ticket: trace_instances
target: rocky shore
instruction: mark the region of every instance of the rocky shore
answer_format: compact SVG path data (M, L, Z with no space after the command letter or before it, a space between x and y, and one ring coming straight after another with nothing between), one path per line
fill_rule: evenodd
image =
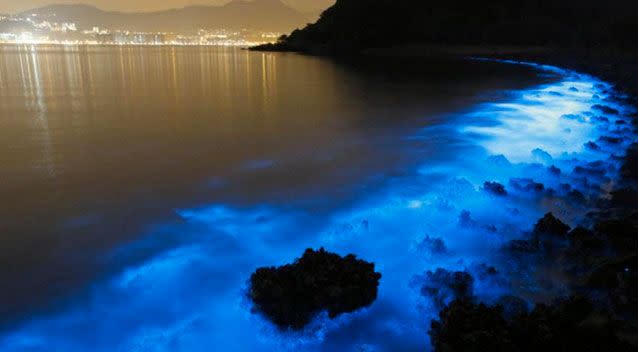
M512 241L503 246L502 252L512 261L524 266L531 263L557 272L565 281L570 295L555 297L555 303L540 303L530 308L523 298L506 296L491 305L482 303L472 295L473 276L466 272L448 272L442 269L426 273L419 287L422 293L433 298L441 308L440 318L433 321L429 333L435 351L478 351L489 345L493 350L512 351L531 351L540 349L561 350L582 349L588 351L610 350L629 351L638 348L638 144L634 143L626 151L618 150L616 157L623 161L619 179L613 181L613 189L588 203L593 205L585 220L571 228L554 214L549 213L539 220L526 239ZM387 49L370 49L356 55L363 61L369 56L448 57L456 59L476 57L529 62L558 66L598 77L614 85L615 98L635 107L638 100L638 62L634 54L600 50L555 50L544 48L505 48L406 46ZM530 191L544 185L518 184L503 185L495 182L485 182L483 191L499 197L507 197L509 187L531 187ZM602 105L591 107L604 115L614 115L619 113ZM582 167L573 171L595 176L596 172L594 164L590 169ZM638 117L634 115L628 127L635 133L638 129ZM622 142L609 139L597 142L613 145ZM281 47L274 46L266 49L285 50ZM598 148L597 144L592 142L591 148ZM577 190L573 199L579 199Z

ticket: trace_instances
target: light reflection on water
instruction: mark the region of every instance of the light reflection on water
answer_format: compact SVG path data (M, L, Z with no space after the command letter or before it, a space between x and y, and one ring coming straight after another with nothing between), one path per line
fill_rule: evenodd
M124 271L113 278L94 283L87 298L57 313L31 320L0 340L2 351L184 351L237 350L379 351L424 350L428 347L427 331L430 319L436 315L433 303L420 295L411 282L426 270L440 267L476 271L480 263L496 266L502 273L501 281L477 281L476 295L489 302L506 293L516 293L533 301L565 291L562 286L540 287L526 277L535 273L510 266L497 250L504 242L521 237L539 216L550 210L572 224L581 220L589 205L570 201L563 185L567 183L587 196L598 196L616 178L619 164L612 156L622 152L633 137L615 121L626 119L628 108L613 100L613 89L595 78L553 68L539 67L561 77L557 82L528 89L508 92L504 101L483 103L405 136L410 143L409 153L422 161L417 172L404 173L385 178L378 188L368 189L348 206L319 215L309 209L264 202L239 206L225 202L175 211L181 222L157 223L145 239L123 247L113 255L122 257L158 242L176 243L175 247ZM288 263L309 247L323 247L342 254L353 253L374 262L383 276L378 301L370 308L330 321L322 316L303 333L281 333L260 317L250 313L250 306L244 297L246 281L255 267ZM555 191L536 193L515 190L511 179L532 179ZM480 191L484 181L498 181L507 186L509 197L501 198ZM604 176L579 175L573 168L600 160ZM447 253L432 253L421 245L426 237L443 239L447 247ZM591 105L602 103L623 112L618 116L606 116L610 121L601 120ZM273 168L273 160L261 159L244 162L242 167L249 170ZM598 142L600 136L617 136L625 138L619 146ZM432 142L454 153L434 153L426 144ZM277 84L264 77L261 90L276 90ZM469 211L472 220L460 225L461 212ZM592 141L600 144L600 150L586 149L585 143ZM263 94L264 107L278 94ZM268 59L263 59L262 73L270 72ZM188 97L175 95L176 103L184 104ZM560 175L549 171L550 165L561 169ZM234 81L221 79L231 85Z

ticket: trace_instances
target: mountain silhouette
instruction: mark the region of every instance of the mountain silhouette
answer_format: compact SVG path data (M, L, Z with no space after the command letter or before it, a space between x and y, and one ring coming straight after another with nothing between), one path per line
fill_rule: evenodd
M200 29L248 29L281 32L286 32L306 24L310 21L311 17L288 6L279 0L258 0L252 1L236 0L221 6L192 6L155 12L141 12L137 13L106 11L87 5L53 5L34 9L23 12L24 16L34 14L55 22L74 22L79 29L90 29L96 26L104 29L155 32L165 32L188 33L195 32Z

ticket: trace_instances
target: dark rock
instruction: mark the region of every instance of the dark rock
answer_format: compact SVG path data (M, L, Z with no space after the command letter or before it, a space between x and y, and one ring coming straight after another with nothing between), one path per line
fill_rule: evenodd
M434 351L447 352L511 351L516 351L515 346L510 339L509 325L503 315L503 310L501 306L490 307L484 304L476 304L466 299L464 300L456 300L440 312L438 320L432 320L429 333Z
M432 299L437 306L441 307L453 300L461 298L469 299L473 297L473 288L474 280L470 273L458 271L454 272L439 268L435 272L429 271L422 276L418 276L413 279L413 286L418 285L420 290L421 294Z
M439 255L447 254L448 250L443 240L439 238L433 238L426 236L417 246L417 250L420 251L428 252L432 254Z
M611 201L613 205L617 207L636 208L638 203L638 191L632 188L626 187L627 188L618 189L611 192L611 197L612 195Z
M591 150L600 150L600 146L594 142L590 141L585 144L585 147Z
M310 322L315 315L326 310L330 318L371 305L375 301L381 275L375 271L374 264L357 259L353 254L344 257L325 251L323 248L317 251L309 249L295 263L277 267L261 268L251 275L249 296L253 302L255 311L262 313L280 328L301 329Z
M498 271L495 267L486 265L487 264L481 264L476 267L476 273L479 280L484 280L494 276L498 275Z
M605 114L612 115L618 115L619 113L619 111L618 110L605 105L595 104L597 105L593 105L592 108L594 110L599 111Z
M520 253L525 253L529 254L536 253L540 250L540 242L536 240L512 240L505 245L504 248L507 252Z
M506 196L507 192L504 186L504 185L501 184L497 182L485 182L483 186L483 190L486 192L499 196Z
M544 217L537 222L532 233L536 236L548 235L560 237L565 237L569 231L570 227L558 219L551 213L547 213Z
M599 142L605 143L608 144L619 144L623 142L622 138L607 136L603 136L599 138Z
M594 167L586 166L578 166L574 168L573 172L576 174L589 176L596 177L601 177L605 176L606 172L604 169Z
M638 143L633 143L629 149L628 149L622 169L622 174L626 179L634 181L638 181Z
M551 174L558 176L561 175L562 172L561 169L553 165L549 167L548 170Z
M620 277L629 272L636 272L638 269L638 255L634 254L627 257L618 259L613 259L606 261L599 265L591 271L587 278L587 284L590 288L607 289L607 290L617 288L619 284Z
M587 199L583 193L577 190L572 190L568 192L567 196L570 201L575 202L581 204L587 203Z
M478 226L478 223L471 217L471 213L467 210L463 210L459 216L459 219L458 226L462 228L473 228Z
M486 231L495 233L498 231L495 225L482 225L472 218L470 212L464 209L459 216L459 220L458 225L460 228L475 229L481 229Z
M510 186L514 189L521 192L537 192L535 193L543 192L545 189L544 185L540 183L534 182L534 180L525 178L514 178L510 180Z
M456 300L440 312L438 320L433 320L429 332L434 350L438 352L485 351L620 351L632 351L636 348L618 337L622 326L594 310L592 302L583 297L572 297L549 305L539 304L530 312L524 310L506 320L504 308L500 305L490 306L475 303L469 300Z
M585 228L579 226L568 233L567 237L568 237L570 244L570 250L584 255L589 255L595 252L603 250L605 246L605 241L592 231Z
M611 304L620 311L634 314L638 314L638 255L635 254L628 257L608 261L595 268L588 276L587 283L590 288L602 289L606 292Z
M510 321L525 314L529 312L529 307L527 302L523 299L519 297L508 295L500 298L497 302L497 306L501 306L503 310L503 314L506 320Z
M610 219L601 221L595 224L594 228L597 233L605 237L610 244L619 252L626 252L634 250L638 250L638 224L630 218L623 219Z

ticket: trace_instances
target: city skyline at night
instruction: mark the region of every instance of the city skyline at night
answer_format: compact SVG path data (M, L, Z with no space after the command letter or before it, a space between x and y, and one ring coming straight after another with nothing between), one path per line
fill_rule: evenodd
M0 13L17 13L44 6L63 4L82 4L94 6L106 11L143 12L159 11L176 8L181 8L191 6L221 6L234 0L168 0L164 1L146 0L137 0L133 1L121 0L22 0L24 1L11 0L0 2ZM307 12L318 12L334 3L334 0L281 0L286 4L300 11Z

